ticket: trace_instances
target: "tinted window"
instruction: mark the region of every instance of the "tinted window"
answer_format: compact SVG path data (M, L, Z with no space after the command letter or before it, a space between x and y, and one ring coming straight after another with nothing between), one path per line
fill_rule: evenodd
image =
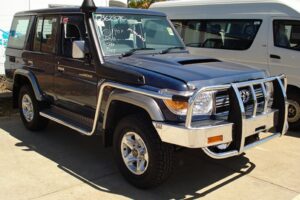
M25 41L27 37L30 21L31 18L29 17L15 17L13 21L11 29L9 35L8 47L23 49L25 44Z
M300 50L300 21L290 21L280 20L276 20L273 22L274 40L274 45L279 47L291 49L296 50Z
M184 41L187 46L203 48L229 49L230 50L245 50L249 48L253 42L261 24L261 20L176 20L172 22L179 33L180 33Z
M35 35L34 44L34 50L49 53L55 53L56 47L57 30L58 26L58 18L56 17L46 17L42 18L38 18Z
M83 40L88 44L88 41L84 19L83 15L75 15L73 16L63 16L62 19L62 42L61 54L62 56L71 58L72 56L72 44L74 41Z
M38 18L36 28L34 41L33 50L38 51L40 51L41 43L42 34L43 18Z

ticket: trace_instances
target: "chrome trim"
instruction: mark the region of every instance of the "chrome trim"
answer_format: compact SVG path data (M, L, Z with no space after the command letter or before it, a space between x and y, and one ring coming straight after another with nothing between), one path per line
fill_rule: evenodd
M271 116L268 112L268 101L270 97L267 96L266 88L264 84L267 82L272 82L277 81L279 85L280 89L279 93L284 99L281 103L280 107L285 106L278 111L279 115L284 113L281 123L283 123L283 127L279 127L279 132L272 133L275 135L283 135L287 129L287 111L288 105L285 90L286 79L285 75L279 75L281 76L270 77L263 79L253 80L249 81L217 86L205 87L200 89L189 99L188 110L185 124L185 128L192 129L192 123L193 109L196 97L202 92L211 91L223 91L232 88L235 97L237 101L237 106L239 107L240 111L241 124L236 124L236 126L239 126L240 130L239 134L241 139L239 144L239 148L233 151L220 153L216 153L205 147L203 149L206 154L214 158L224 158L236 155L241 153L245 151L245 141L246 137L250 135L255 134L265 130L255 130L261 126L261 128L267 130L277 125L273 123L276 116ZM240 95L239 88L246 87L250 87L252 95L256 97L256 93L254 89L254 85L261 85L263 96L265 99L264 112L258 116L256 113L257 111L257 98L253 100L256 100L254 104L254 108L253 115L255 112L256 115L251 118L246 118L245 107ZM257 142L258 145L260 142Z
M232 135L233 123L229 123L221 122L218 123L213 120L208 124L212 125L199 125L199 127L195 127L187 129L183 126L174 125L161 122L152 122L157 131L162 141L168 143L177 145L190 148L201 148L209 146L217 145L223 143L228 143L232 141ZM208 138L211 137L219 135L223 135L223 141L210 144L208 144Z
M270 98L267 94L265 85L263 84L265 83L261 83L261 86L264 97L264 107L263 112L266 113L268 104Z
M103 129L107 128L106 127L108 114L110 107L112 101L119 101L134 105L143 109L149 114L150 118L154 121L164 121L165 119L163 114L159 106L156 101L152 98L144 95L138 94L131 92L117 91L113 91L110 95L107 101L107 105L105 109L103 123Z
M111 87L115 89L120 89L125 91L132 92L154 98L165 100L171 100L173 95L169 95L165 94L163 95L156 92L151 91L126 85L124 85L112 82L104 82L100 87L98 97L95 115L94 116L93 126L91 130L89 131L73 126L73 125L61 120L55 118L46 114L47 113L40 112L40 115L44 117L66 126L79 132L85 135L90 136L94 134L96 130L99 117L102 100L103 94L104 89L107 87Z
M285 112L284 116L283 133L281 134L285 134L287 132L288 128L288 108L289 104L287 100L287 96L285 90L286 92L287 87L286 82L287 84L287 78L285 77L283 78L277 77L277 80L279 84L281 91L283 94L284 99L285 103ZM284 83L282 83L282 79L281 81L282 78Z
M252 117L255 117L256 116L258 103L257 102L257 98L253 85L250 85L250 88L253 100L254 107L253 110Z
M92 17L88 19L89 25L90 26L93 39L93 40L95 43L95 45L98 56L99 59L101 64L104 64L104 58L102 52L102 51L99 40L98 38L96 29L93 17Z
M197 122L192 128L187 128L182 125L169 124L165 122L152 122L159 135L162 141L168 143L190 148L203 148L204 151L209 152L211 151L206 147L233 142L234 123L226 121L218 120L210 120L206 121ZM243 134L244 134L244 138L258 133L256 130L257 127L264 126L264 130L259 130L259 132L268 130L273 127L274 127L275 123L274 118L278 114L278 110L272 110L266 114L260 115L256 117L245 119L243 121L243 125L245 126ZM220 136L221 134L224 140L209 144L207 138L215 136ZM242 145L243 148L238 150L234 150L235 154L237 155L245 151L244 145ZM221 154L220 158L225 158L224 155L233 156L231 153L224 153L226 154Z

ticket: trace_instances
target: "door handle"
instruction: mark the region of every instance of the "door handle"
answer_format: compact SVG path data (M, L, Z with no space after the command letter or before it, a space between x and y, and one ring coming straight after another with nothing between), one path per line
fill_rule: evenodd
M281 57L277 55L271 54L270 53L270 58L277 59L281 59Z
M64 67L60 67L60 66L57 68L58 72L64 72Z

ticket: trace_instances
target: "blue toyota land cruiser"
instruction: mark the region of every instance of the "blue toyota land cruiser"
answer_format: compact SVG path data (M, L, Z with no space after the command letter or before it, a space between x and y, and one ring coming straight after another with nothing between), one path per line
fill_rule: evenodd
M201 148L210 157L218 159L236 156L250 148L284 134L287 129L287 114L286 89L287 81L284 75L271 77L264 71L211 58L190 55L174 28L163 13L146 10L111 8L96 8L92 0L85 0L80 8L59 8L21 12L15 14L10 32L5 62L7 85L13 92L14 107L19 108L22 121L28 130L39 131L46 127L49 120L56 122L87 136L98 134L102 136L104 145L113 147L117 164L121 172L128 181L137 187L146 188L158 185L171 174L173 167L173 155L176 147Z

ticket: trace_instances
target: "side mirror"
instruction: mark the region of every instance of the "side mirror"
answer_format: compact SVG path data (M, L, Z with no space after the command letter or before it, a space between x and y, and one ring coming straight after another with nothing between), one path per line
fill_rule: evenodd
M83 40L79 40L77 41L73 41L72 46L72 58L78 59L82 59L85 58L86 54L87 53L88 53L85 43L85 41Z

